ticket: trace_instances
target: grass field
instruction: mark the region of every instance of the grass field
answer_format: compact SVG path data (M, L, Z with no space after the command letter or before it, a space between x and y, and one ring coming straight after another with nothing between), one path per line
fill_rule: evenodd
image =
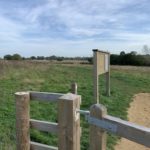
M36 91L42 91L51 92L66 93L70 91L70 83L74 81L78 83L78 94L82 95L82 102L81 109L88 109L93 103L93 93L92 70L92 66L88 65L66 65L45 63L20 61L22 62L12 62L0 61L0 150L15 150L15 106L14 93L18 91L27 91L31 90ZM150 68L136 68L128 67L126 68L117 66L119 67L111 67L111 96L106 98L105 93L105 82L103 76L100 77L100 85L101 93L100 97L101 103L106 106L110 115L118 116L123 119L127 119L127 110L134 94L141 92L150 92ZM31 114L32 118L37 119L51 121L57 121L57 104L52 104L36 102L31 102ZM41 132L35 130L31 130L31 138L32 140L47 144L57 145L57 136ZM88 136L89 126L84 119L83 117L81 121L82 131L82 150L87 150L89 146L88 145ZM113 150L113 147L116 141L117 137L109 135L108 142L108 150Z

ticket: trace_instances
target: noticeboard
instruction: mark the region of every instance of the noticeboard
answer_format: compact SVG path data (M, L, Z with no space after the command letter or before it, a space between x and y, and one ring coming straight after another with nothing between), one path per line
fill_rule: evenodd
M102 53L98 51L97 56L97 65L98 75L103 74L109 71L109 65L108 67L109 63L109 54L103 53Z
M94 54L94 58L93 56L94 61L92 62L94 62L93 67L94 65L94 98L98 104L99 101L99 75L104 74L106 74L106 92L109 97L110 93L110 54L111 53L102 51L95 49L93 50Z

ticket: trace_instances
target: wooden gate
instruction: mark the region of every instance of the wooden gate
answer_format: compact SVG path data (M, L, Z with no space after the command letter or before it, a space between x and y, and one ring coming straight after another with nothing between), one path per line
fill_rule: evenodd
M58 150L56 149L63 150L79 150L80 148L80 115L76 113L76 109L80 109L80 107L81 97L78 95L70 93L66 94L53 93L39 92L19 92L15 94L16 98L16 122L17 144L17 150ZM49 122L31 119L30 118L30 101L33 101L31 100L35 100L43 102L57 102L58 104L58 123ZM42 131L56 133L58 136L58 147L55 147L42 144L31 141L30 140L30 128L33 128Z
M106 131L120 136L143 145L150 147L150 128L145 127L126 121L120 119L112 116L107 115L107 108L100 104L96 104L92 105L89 111L80 110L81 96L77 95L77 85L73 83L72 88L72 93L64 94L57 93L35 92L19 92L15 94L16 98L16 121L17 143L17 150L80 150L80 138L81 134L80 121L80 113L85 115L87 120L90 125L90 150L106 150L107 135ZM35 100L43 102L58 102L58 123L49 122L31 119L29 113L30 109L29 104L31 100ZM50 146L30 141L30 131L29 133L30 128L34 128L41 131L56 133L58 136L58 147Z

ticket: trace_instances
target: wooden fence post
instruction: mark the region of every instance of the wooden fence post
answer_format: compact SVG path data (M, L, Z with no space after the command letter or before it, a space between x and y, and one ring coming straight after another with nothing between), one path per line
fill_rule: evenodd
M61 150L80 150L80 114L76 112L76 109L80 109L80 102L81 98L79 95L75 95L70 93L63 96L59 99L58 110L59 108L58 115L58 122L59 132L58 130L59 136L59 140L58 149Z
M108 54L108 72L105 73L106 83L106 95L109 96L110 96L110 54Z
M77 94L77 82L76 84L75 82L71 84L71 93L76 94Z
M28 92L17 92L19 93L15 93L16 103L16 145L17 143L16 149L19 150L30 150L30 137L29 128L30 130L29 121L29 105L30 97Z
M94 99L95 103L99 103L99 83L98 85L99 81L98 69L97 65L98 67L98 50L96 49L94 50L93 51L93 78L94 78L93 82L94 88L93 87Z
M106 144L107 140L106 135L107 137L106 131L105 131L94 125L90 125L90 150L106 150ZM105 116L107 114L107 110L106 109L103 105L99 104L95 104L91 106L90 111L90 116L98 119L102 119L104 115Z

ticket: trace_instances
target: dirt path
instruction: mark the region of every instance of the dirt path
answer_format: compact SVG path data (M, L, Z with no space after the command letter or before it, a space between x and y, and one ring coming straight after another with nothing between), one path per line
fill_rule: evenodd
M134 98L133 102L132 102L128 111L128 115L129 121L136 123L140 125L143 125L147 127L150 127L150 93L140 93L136 95L135 94ZM150 150L150 148L148 148L139 144L137 144L133 142L126 139L122 138L120 142L116 145L115 150Z

